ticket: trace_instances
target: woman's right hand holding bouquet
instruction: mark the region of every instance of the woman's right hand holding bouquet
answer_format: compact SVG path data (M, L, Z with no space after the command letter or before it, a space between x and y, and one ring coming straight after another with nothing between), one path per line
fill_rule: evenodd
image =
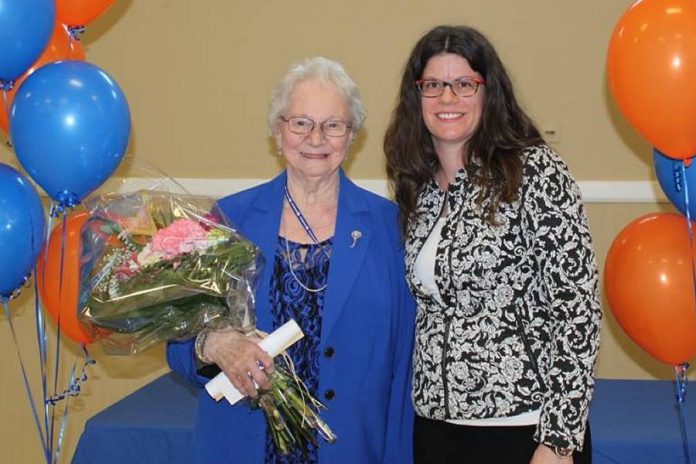
M218 365L232 385L243 395L251 398L252 407L261 409L265 416L271 436L281 454L287 454L295 445L306 453L309 442L317 446L317 439L312 430L314 430L328 442L333 443L337 438L330 428L318 415L318 409L325 407L313 397L300 378L295 374L292 362L287 354L283 353L283 358L277 367L274 363L273 358L259 345L261 332L255 331L247 335L231 327L200 333L196 341L196 352L199 359L206 363L214 363Z
M257 398L257 388L270 391L271 387L269 376L273 373L274 367L273 359L257 344L261 339L257 334L246 335L233 328L223 328L208 333L202 348L203 357L202 361L217 364L236 389L245 396Z

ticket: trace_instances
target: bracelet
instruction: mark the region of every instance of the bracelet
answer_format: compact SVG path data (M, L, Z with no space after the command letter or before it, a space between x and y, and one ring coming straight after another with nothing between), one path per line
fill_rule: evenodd
M572 456L574 450L572 448L552 447L552 449L556 455L558 457L562 459Z
M194 348L195 355L198 360L204 364L211 364L211 361L205 356L204 351L205 345L207 338L210 333L210 329L202 329L198 334L195 339Z

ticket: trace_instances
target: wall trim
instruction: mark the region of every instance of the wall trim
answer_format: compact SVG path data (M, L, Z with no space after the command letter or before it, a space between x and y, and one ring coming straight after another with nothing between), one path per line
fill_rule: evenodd
M668 202L658 183L653 181L578 181L584 202L589 203L661 203ZM175 180L183 190L195 195L201 195L218 198L261 183L268 179L240 178L179 178ZM100 188L99 192L126 192L141 189L156 188L157 184L164 186L162 179L152 178L111 178ZM368 190L383 196L389 196L386 180L376 179L355 179L355 182Z

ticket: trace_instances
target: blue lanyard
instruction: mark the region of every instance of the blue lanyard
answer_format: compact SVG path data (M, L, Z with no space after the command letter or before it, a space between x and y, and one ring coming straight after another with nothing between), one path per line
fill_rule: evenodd
M312 240L316 244L320 244L318 239L311 228L308 222L302 213L294 200L290 194L286 183L284 190L285 197L293 212L300 223L308 235Z

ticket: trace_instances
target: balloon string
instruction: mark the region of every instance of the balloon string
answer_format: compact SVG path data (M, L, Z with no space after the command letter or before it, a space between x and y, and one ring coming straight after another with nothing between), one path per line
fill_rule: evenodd
M694 251L694 234L690 211L690 199L688 182L686 182L686 167L691 165L691 159L684 160L680 163L676 163L673 169L675 186L677 192L681 191L683 186L683 194L684 198L690 247L692 279L692 288L694 293L694 297L696 300L696 257Z
M674 173L675 190L678 192L682 190L683 186L686 215L686 216L689 221L689 225L691 220L689 206L690 206L688 185L686 181L686 172L687 164L686 160L682 160L682 162L675 165L673 169Z
M3 108L9 120L10 111L9 104L8 92L12 90L14 86L14 81L8 81L0 80L0 90L2 91L3 101ZM8 137L7 143L8 147L12 148L12 144Z
M58 331L57 336L56 371L56 377L54 381L54 395L48 396L46 376L47 368L47 341L45 319L39 305L38 285L35 285L37 320L37 333L39 341L44 407L45 430L50 437L48 444L48 455L52 457L51 463L59 462L60 455L62 450L69 411L69 401L65 401L61 420L57 430L57 438L54 449L55 406L62 400L78 396L81 392L81 385L88 380L87 367L97 362L89 355L85 344L80 344L80 350L84 358L84 362L79 377L75 373L77 364L73 363L67 388L61 392L57 392L57 381L60 357L60 321L62 305L62 276L65 260L64 253L66 237L66 218L64 209L56 208L62 212L63 232L61 239L61 271L59 275L59 289L58 299L60 308L57 318ZM52 225L54 218L61 219L56 216L49 215L48 224L45 240L46 245L43 250L40 257L43 261L41 281L45 286L46 272L47 251L50 247L51 234ZM49 425L49 416L51 420Z
M60 365L61 337L61 316L64 308L63 301L63 285L65 257L65 249L67 233L67 216L64 209L61 212L62 227L61 242L60 267L58 293L58 299L59 305L56 321L57 328L56 333L56 350L54 367L53 392L55 395L58 390L58 381ZM53 450L52 446L54 442L55 420L55 407L51 411L50 441L51 451Z
M694 255L694 239L693 226L691 220L689 190L688 182L686 182L686 168L691 165L691 159L678 163L679 168L675 167L675 185L677 193L683 185L685 207L690 245L690 251L692 267L692 280L694 295L696 299L696 258ZM676 395L679 417L683 448L686 464L691 464L683 404L685 400L686 388L688 381L686 374L688 367L688 363L685 363L675 366L675 381Z
M39 359L41 386L42 390L44 421L44 430L49 431L49 426L48 422L49 414L49 409L46 400L48 396L47 381L47 341L45 320L39 303L38 276L35 279L35 303L36 325L37 342L39 349ZM45 265L42 269L42 282L45 282Z
M69 413L69 400L66 400L64 406L63 410L63 414L59 428L57 442L55 452L52 456L52 463L58 463L59 458L64 436L64 432L67 424L67 420ZM73 364L70 374L70 379L69 384L72 385L75 379L75 364Z
M58 218L64 211L64 207L52 200L49 212L49 216L52 218Z
M4 297L0 299L0 301L4 309L10 328L16 352L20 365L21 370L26 393L29 400L37 430L38 431L47 464L51 464L51 454L47 445L46 439L42 431L41 424L39 420L36 405L30 387L26 370L24 364L14 326L11 312L9 308L8 299Z
M690 455L684 410L684 405L686 389L688 382L686 371L689 367L688 362L675 366L675 384L677 405L678 409L682 442L684 455L686 464L691 464Z
M51 217L57 218L65 215L66 209L71 209L79 205L80 203L75 194L73 194L67 191L63 191L58 193L57 197L57 201L52 201L49 213Z
M63 410L63 416L59 427L58 436L55 452L53 455L53 462L59 462L59 458L62 448L69 412L68 406L70 397L77 397L81 392L81 384L85 383L88 379L87 371L87 367L96 364L96 360L90 356L84 343L79 347L84 357L84 362L79 376L75 376L76 364L75 362L71 368L69 384L64 391L49 398L47 404L54 406L60 401L65 399Z
M53 216L49 215L47 219L47 225L43 242L47 245L42 248L39 258L42 264L41 269L41 276L35 275L34 283L35 303L36 325L37 343L39 350L39 360L41 384L42 391L44 420L44 429L48 434L49 426L49 408L46 402L48 395L47 374L48 370L47 365L47 348L48 344L45 319L41 306L39 295L39 280L44 287L46 284L46 266L48 246L53 225Z
M8 300L13 300L20 296L23 289L24 288L28 285L30 275L28 274L23 277L21 282L18 288L14 290L8 295L0 295L0 298L4 298Z
M1 81L0 84L0 89L2 90L3 100L3 107L5 111L9 118L9 114L10 110L9 107L9 102L8 93L12 88L11 84L8 90L4 84L5 81Z
M70 26L69 25L68 30L71 40L80 41L81 39L81 35L86 31L85 26L81 25L83 26ZM71 43L71 47L72 49L72 45Z
M81 350L85 359L79 376L75 376L75 363L73 366L70 381L68 387L60 393L57 393L47 399L47 404L54 405L66 398L79 396L81 392L81 384L84 384L88 380L87 367L96 364L96 360L91 357L88 352L85 345L81 343Z
M9 116L9 105L8 92L12 90L14 86L14 81L8 81L0 80L0 90L2 90L4 106L5 111Z

